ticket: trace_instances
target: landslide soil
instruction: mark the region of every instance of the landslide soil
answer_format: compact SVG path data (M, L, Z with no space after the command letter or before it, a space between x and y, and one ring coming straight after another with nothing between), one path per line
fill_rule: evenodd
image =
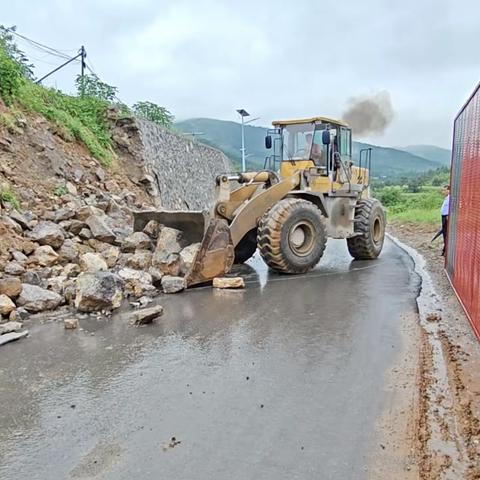
M421 479L459 478L471 479L480 479L480 375L480 344L475 337L468 320L449 282L444 270L444 259L441 255L442 240L430 241L438 229L437 225L424 225L394 222L389 225L390 233L406 244L417 250L424 257L436 291L442 302L440 315L427 316L426 321L436 325L435 334L439 341L441 352L446 367L444 372L436 365L432 347L429 343L427 332L422 332L419 358L418 385L418 398L416 427L419 474ZM451 399L448 409L440 416L438 412L443 410L445 400L440 396L431 394L436 384L444 381L449 388ZM438 431L445 441L456 445L456 452L454 456L435 448L431 436ZM447 378L438 378L439 373Z

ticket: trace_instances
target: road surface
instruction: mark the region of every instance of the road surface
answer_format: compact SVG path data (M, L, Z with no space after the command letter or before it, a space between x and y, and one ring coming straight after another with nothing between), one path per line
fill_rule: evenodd
M241 268L247 284L245 291L221 291L203 287L173 296L160 296L158 302L165 306L165 314L157 324L135 328L121 316L108 320L91 318L80 320L81 330L67 331L59 321L30 326L30 337L0 348L0 479L139 479L204 480L247 479L367 479L369 459L378 447L377 424L385 406L387 372L403 350L400 329L404 315L415 314L418 283L410 257L388 241L380 258L375 261L351 261L343 241L331 241L320 265L309 274L294 277L271 274L257 257Z

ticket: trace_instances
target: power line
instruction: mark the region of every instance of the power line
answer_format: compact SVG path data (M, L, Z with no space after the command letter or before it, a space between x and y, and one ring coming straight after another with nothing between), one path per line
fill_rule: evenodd
M40 49L43 49L44 51L48 51L52 54L60 56L66 59L70 58L71 57L67 55L69 51L66 50L62 52L62 51L53 48L31 39L25 36L20 34L11 28L9 28L6 30L18 37L21 38L26 41ZM70 51L74 51L76 50L72 50Z

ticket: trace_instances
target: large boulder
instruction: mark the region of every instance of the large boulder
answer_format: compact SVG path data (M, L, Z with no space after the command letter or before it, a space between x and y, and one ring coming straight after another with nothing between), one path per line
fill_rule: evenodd
M54 265L59 261L59 256L51 246L47 245L44 245L37 248L32 256L29 258L29 262L37 264L44 267L49 267Z
M122 243L121 248L122 252L134 252L137 250L148 250L152 247L150 238L145 232L135 232L130 235L126 237Z
M162 255L172 253L179 253L187 244L183 238L182 232L176 229L171 228L167 227L162 227L159 233L155 250L155 254Z
M0 279L0 294L4 294L11 298L16 298L21 292L22 288L22 284L19 278L13 277L8 277Z
M156 251L153 257L152 261L152 265L163 273L164 275L177 276L180 274L180 255L177 253L161 253Z
M77 278L76 285L75 307L80 311L89 312L103 310L110 310L120 308L123 298L123 280L118 276L109 272L95 272L93 273L83 273Z
M35 285L23 284L21 293L17 300L17 305L24 307L28 312L40 312L46 310L52 310L58 307L62 303L63 299L60 295L54 292L47 290Z
M15 303L6 295L4 294L0 294L0 315L8 316L16 307Z
M180 271L182 275L185 275L189 270L193 264L194 261L197 254L200 249L201 243L194 243L184 248L180 253Z
M138 298L144 295L145 293L150 292L156 290L152 283L153 281L152 276L147 272L136 270L129 268L123 268L118 271L118 275L125 281L125 291L127 295L131 295Z
M53 222L47 221L40 221L34 228L30 234L30 238L35 241L43 245L48 245L54 248L60 248L62 245L65 239L63 231L58 225Z
M97 253L86 253L81 255L79 265L82 272L91 272L104 271L108 270L107 263L101 255Z
M116 239L116 235L110 228L105 221L106 217L103 213L103 215L92 215L85 220L85 222L88 226L92 234L93 238L101 241L107 243L114 243Z

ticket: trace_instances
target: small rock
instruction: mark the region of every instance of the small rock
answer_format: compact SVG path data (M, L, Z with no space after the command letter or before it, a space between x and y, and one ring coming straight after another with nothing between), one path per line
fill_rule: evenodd
M102 168L98 167L95 172L95 173L97 177L100 182L104 182L106 178L106 176L105 172Z
M64 319L64 328L67 329L77 329L79 324L78 319L74 318L67 318L69 319Z
M150 220L144 228L143 231L145 233L151 238L153 239L157 239L158 237L160 226L158 222L154 220Z
M72 219L75 215L75 213L72 209L66 208L62 208L57 210L54 212L54 221L58 223L62 221L68 220Z
M152 262L152 253L148 251L138 251L127 258L126 265L131 268L139 270L148 270Z
M162 271L155 267L151 266L148 270L148 271L152 277L152 281L155 286L161 286L161 279L162 279L164 275Z
M11 261L6 264L4 268L4 272L7 274L12 275L20 275L24 273L25 269L22 264L16 261Z
M26 216L19 212L15 210L12 210L9 214L10 218L20 225L23 229L27 230L31 229L30 221Z
M98 216L100 217L104 215L103 211L93 206L89 205L90 206L85 206L77 210L76 213L75 217L80 221L84 222L91 216Z
M12 310L13 311L16 307L15 304L8 296L4 294L0 294L0 315L8 316Z
M102 250L102 255L106 262L109 268L113 268L117 263L118 259L120 255L120 250L118 247L114 246L109 246L109 248L103 251Z
M38 244L34 242L27 240L23 240L25 241L21 242L21 249L25 255L30 255L38 246Z
M77 196L78 195L78 191L76 187L73 183L69 182L66 182L65 187L68 193L73 196Z
M238 289L245 288L245 283L243 277L217 277L213 279L213 287L221 289Z
M6 225L16 233L18 234L22 234L23 230L21 226L11 218L7 216L3 216L1 219L5 225Z
M79 253L76 245L71 239L67 239L62 246L58 252L59 256L59 262L64 263L75 263L78 261Z
M29 259L29 263L35 263L41 266L48 267L56 264L59 259L59 255L55 252L51 246L47 245L44 245L37 248L34 253Z
M15 332L21 330L22 326L22 323L15 321L9 321L9 322L2 324L0 324L0 335L7 334L5 333Z
M124 268L119 270L118 274L125 282L125 290L128 295L132 295L136 297L140 297L149 291L156 290L152 283L152 279L151 275L147 272L140 271L129 268Z
M56 224L52 222L48 221L42 221L36 225L30 234L30 238L35 241L43 245L48 245L54 248L60 248L63 243L65 238L62 229Z
M164 276L161 281L161 283L164 293L176 293L181 291L186 288L186 283L184 278L176 276Z
M123 292L122 294L123 283L122 279L118 276L109 272L95 272L93 273L83 273L77 278L76 285L77 288L75 302L75 306L79 311L90 312L104 310L112 310L120 307L123 299Z
M116 240L116 236L113 231L109 228L102 217L97 215L93 215L88 218L85 222L88 226L94 238L103 242L112 243Z
M84 240L88 240L92 238L92 233L89 228L82 228L78 235L80 238Z
M70 263L66 265L65 266L62 273L65 277L69 278L78 276L81 272L79 265L72 263Z
M8 277L0 279L0 294L6 295L12 299L17 298L20 294L22 289L22 285L20 279L13 277Z
M159 306L154 306L149 308L145 308L132 312L130 315L131 322L137 325L147 324L151 322L163 314L163 307L158 305Z
M135 232L130 235L126 237L122 243L121 248L122 252L133 252L137 250L149 250L151 247L151 239L146 233L142 232Z
M58 307L62 303L63 299L60 295L35 285L23 284L21 293L17 300L17 305L24 307L28 312L40 312L46 310L52 310Z
M13 259L18 262L22 264L28 260L27 256L23 253L19 251L14 251L12 254Z
M100 254L96 253L86 253L82 255L81 254L79 264L81 272L88 272L107 271L108 267L106 262Z
M79 234L82 230L82 229L86 228L86 224L83 222L79 220L73 219L74 220L70 220L69 225L65 229L74 235L79 235Z
M32 270L28 270L22 274L21 279L22 283L25 283L35 285L40 285L42 281L41 277L37 271Z

